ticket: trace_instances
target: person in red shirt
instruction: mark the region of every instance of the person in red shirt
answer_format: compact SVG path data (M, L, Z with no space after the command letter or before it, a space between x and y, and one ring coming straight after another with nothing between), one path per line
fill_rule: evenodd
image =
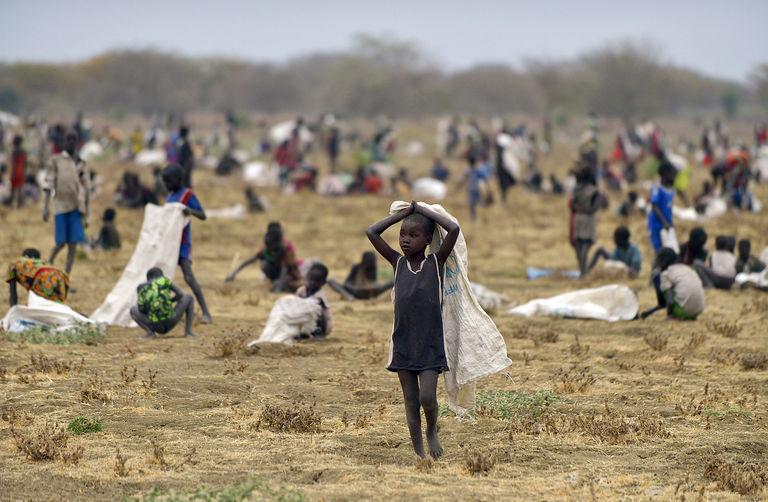
M363 182L363 185L366 193L379 194L383 187L383 180L376 172L372 171L366 175Z
M23 142L22 136L16 135L13 139L13 147L11 165L11 174L10 178L11 184L11 203L15 202L17 207L21 207L23 203L23 187L26 177L27 153L22 146Z

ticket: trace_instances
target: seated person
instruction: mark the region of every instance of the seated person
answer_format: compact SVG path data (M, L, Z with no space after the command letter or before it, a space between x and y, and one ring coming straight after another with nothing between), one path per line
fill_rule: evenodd
M655 262L655 269L659 271L654 280L658 305L641 313L641 318L644 319L659 310L666 308L669 318L683 320L695 320L705 307L705 297L702 283L698 275L690 266L679 262L677 254L671 248L662 248L657 255Z
M194 317L194 297L189 294L184 294L181 289L164 276L160 268L154 267L147 272L147 282L143 283L137 287L138 300L136 305L131 307L130 314L133 320L146 331L146 338L153 338L158 334L165 334L171 331L180 321L182 317L186 314L184 337L196 336L192 331L192 324Z
M158 201L156 195L148 188L142 184L138 175L130 172L125 172L121 183L117 189L114 199L118 206L130 208L143 208L147 203L157 204Z
M738 258L736 264L736 273L756 273L761 272L766 268L766 264L756 257L751 254L751 243L749 239L741 239L738 243Z
M266 209L265 205L261 198L257 195L253 188L249 186L245 190L245 196L247 201L249 213L253 213L263 212L267 210Z
M400 168L397 176L393 177L391 181L393 189L396 195L404 200L408 200L411 199L412 182L405 168Z
M706 263L708 253L705 247L708 236L705 230L701 227L696 227L690 230L688 242L684 243L680 246L680 261L685 264L692 266L696 262Z
M448 180L450 176L450 172L446 166L445 166L440 158L435 158L434 163L431 170L431 177L440 181L444 182Z
M120 236L114 222L116 216L116 212L114 208L109 208L104 211L102 222L102 226L98 238L93 241L92 245L94 248L106 250L115 249L119 249L121 246Z
M736 258L731 249L730 243L735 239L724 236L716 236L716 251L712 253L707 264L697 261L693 262L693 267L699 275L703 284L707 288L730 289L734 282L736 274Z
M282 228L279 223L274 222L269 224L264 239L264 248L256 254L243 262L232 272L226 277L225 282L232 282L242 269L258 261L261 261L261 269L264 274L271 282L271 292L295 292L297 288L301 286L302 280L299 268L300 264L296 257L296 253L293 244L283 238Z
M328 275L328 269L324 264L316 262L312 265L307 273L305 284L297 290L296 295L302 298L316 298L322 309L322 313L317 321L317 327L311 334L301 338L312 338L320 340L325 338L332 331L332 321L330 309L326 295L322 288L326 283Z
M602 259L620 262L626 265L629 276L633 278L637 276L641 268L642 260L641 254L638 247L630 242L631 233L626 226L620 226L614 232L614 242L616 247L610 255L603 247L597 249L587 270L592 270L600 259Z
M694 207L697 213L704 214L710 203L715 200L717 196L714 185L709 181L703 181L702 192L694 197Z
M60 303L65 303L69 292L69 279L66 273L55 267L47 265L41 259L39 249L29 248L23 251L21 256L12 262L8 268L7 281L9 285L9 300L10 306L15 306L18 302L17 283L26 289L45 299Z
M374 298L393 287L395 281L390 281L386 283L379 283L377 280L377 269L375 253L368 251L363 253L361 262L352 266L349 274L342 285L333 279L328 281L329 287L338 293L347 300L352 300L357 299L362 300Z
M629 191L625 200L621 204L617 210L617 215L624 217L628 217L634 213L639 212L637 204L638 195L636 191Z

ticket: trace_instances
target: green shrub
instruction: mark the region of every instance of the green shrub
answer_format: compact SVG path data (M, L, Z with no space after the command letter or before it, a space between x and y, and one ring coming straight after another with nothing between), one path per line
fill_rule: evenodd
M100 432L102 431L102 421L99 417L90 418L82 416L79 416L68 423L67 430L76 435L81 435L89 433Z

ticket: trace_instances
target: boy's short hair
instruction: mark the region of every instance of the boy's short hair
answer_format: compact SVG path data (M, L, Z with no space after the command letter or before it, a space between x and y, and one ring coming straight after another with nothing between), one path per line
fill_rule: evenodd
M146 276L149 281L153 280L163 276L164 275L162 270L158 267L153 267L148 270Z
M276 221L273 221L268 223L267 228L267 232L272 231L282 231L282 227L281 223Z
M739 253L743 255L749 255L749 254L751 250L751 241L748 239L743 239L739 240L738 245Z
M283 239L282 231L273 229L267 231L264 237L264 244L269 247L281 244Z
M309 268L308 275L315 273L320 274L323 281L326 281L329 273L328 268L322 263L316 262Z
M637 200L638 196L637 192L635 191L629 191L628 194L628 199L633 202Z
M676 252L672 249L667 247L663 247L659 252L656 258L656 264L660 269L665 270L673 264L677 262L678 256Z
M676 174L676 169L673 164L668 161L669 160L665 160L661 162L658 168L658 173L660 177L664 177L667 174L672 175Z
M103 220L106 222L113 222L116 216L116 211L115 209L110 207L110 208L105 209L103 216Z
M414 223L420 227L421 227L425 234L429 236L433 235L435 228L435 222L423 215L418 213L414 213L406 217L403 221L404 222Z
M182 126L179 130L179 134L182 138L186 138L188 136L189 132L189 127L187 126Z
M21 145L23 141L23 137L20 135L18 134L13 137L13 146L15 146L17 147Z
M171 180L181 182L183 175L183 171L181 167L177 164L170 164L164 168L161 174L162 178L164 182L171 181Z
M628 243L631 237L631 233L629 229L625 226L620 226L615 229L614 234L614 240L618 243Z
M705 230L701 227L694 227L689 234L689 245L696 247L703 247L707 240L708 236Z
M41 259L41 255L39 250L35 248L27 248L22 252L22 256L25 257L35 259Z
M723 235L718 235L715 240L715 246L717 250L727 250L733 252L735 249L735 237Z

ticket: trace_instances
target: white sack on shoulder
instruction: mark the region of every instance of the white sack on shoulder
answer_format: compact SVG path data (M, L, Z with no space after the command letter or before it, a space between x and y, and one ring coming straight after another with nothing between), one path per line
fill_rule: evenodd
M622 320L631 320L636 317L639 307L638 298L631 289L623 285L608 285L597 288L579 290L544 299L536 299L522 305L509 309L508 314L530 317L537 315L557 317L595 319L612 322Z
M504 295L489 289L479 283L471 282L470 284L472 291L481 307L487 312L494 312L500 309L503 304L508 304L508 298Z
M316 298L301 298L295 295L287 295L277 300L271 310L265 326L259 338L249 343L249 347L262 343L293 343L294 339L301 334L310 334L314 331L322 309Z
M130 307L136 304L137 298L136 288L146 280L146 273L150 268L159 267L165 276L172 279L174 275L178 262L182 231L189 220L183 214L184 205L180 203L170 203L163 206L148 204L145 207L144 219L138 240L132 256L120 278L102 304L91 316L92 320L118 326L129 327L137 326L130 317Z
M511 364L504 340L493 321L476 300L468 276L468 256L466 242L461 232L453 250L445 264L443 286L443 304L442 311L445 349L449 371L444 373L449 409L461 416L475 405L474 385L477 380L503 370ZM437 252L446 232L437 224L429 252ZM394 201L389 209L391 214L407 208L410 203L402 201ZM418 203L456 221L442 206Z
M29 290L27 305L17 305L10 308L0 323L5 332L21 332L35 325L42 325L52 327L56 331L65 330L79 324L94 324L94 321L76 312L66 305L48 300L37 295Z

